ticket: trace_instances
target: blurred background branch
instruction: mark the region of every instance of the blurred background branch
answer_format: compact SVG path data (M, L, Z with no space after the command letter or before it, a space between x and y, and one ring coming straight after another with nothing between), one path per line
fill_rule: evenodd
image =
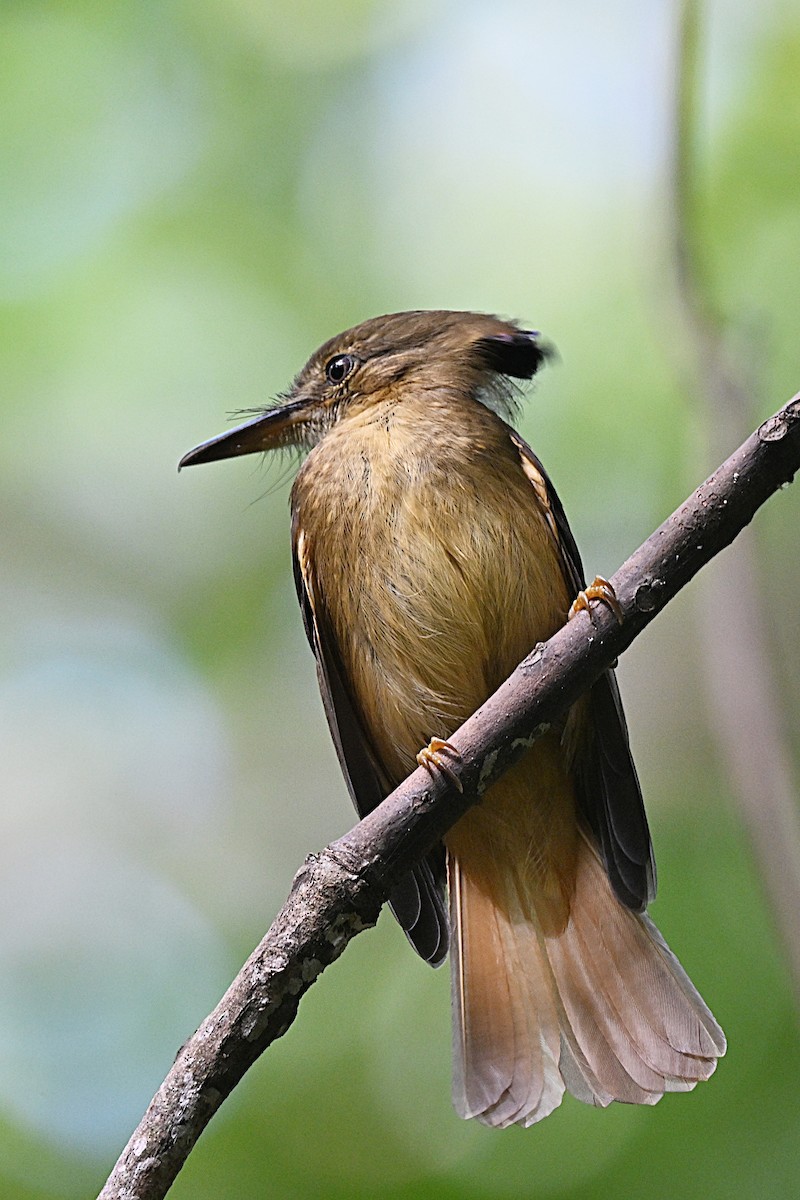
M749 840L794 983L795 1001L800 1009L800 816L797 780L786 729L786 705L776 673L776 647L763 597L771 578L752 530L707 574L698 608L705 680L709 696L707 717ZM743 434L753 420L753 397L760 391L756 368L757 352L716 303L709 280L702 224L698 216L698 177L697 166L702 87L704 6L700 0L680 0L671 169L672 248L676 297L683 335L679 352L688 356L693 374L691 394L697 397L707 455L712 459ZM788 604L789 620L795 620L792 604Z

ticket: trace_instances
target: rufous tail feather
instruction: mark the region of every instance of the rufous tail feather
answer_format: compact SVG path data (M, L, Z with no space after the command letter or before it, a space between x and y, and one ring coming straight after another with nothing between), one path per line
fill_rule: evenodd
M453 937L452 966L454 1066L453 1097L458 1113L495 1127L532 1124L551 1113L567 1090L584 1102L605 1106L614 1101L654 1104L668 1091L687 1091L712 1074L727 1045L722 1030L648 915L636 915L618 902L594 848L582 837L578 848L576 881L565 928L544 933L533 904L521 905L514 880L506 870L507 885L501 898L478 887L452 854L448 863ZM494 879L504 877L499 863Z

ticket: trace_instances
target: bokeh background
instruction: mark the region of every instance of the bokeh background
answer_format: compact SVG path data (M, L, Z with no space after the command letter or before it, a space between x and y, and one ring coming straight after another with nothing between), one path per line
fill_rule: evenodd
M561 351L527 405L522 427L555 478L591 573L610 573L715 464L674 293L670 209L677 5L669 2L507 0L5 0L0 11L0 595L0 1196L9 1200L86 1197L98 1189L181 1043L209 1011L270 921L303 857L344 831L354 820L324 721L290 578L287 499L292 464L242 459L176 475L177 458L240 409L261 405L282 389L320 341L371 314L413 307L475 308L518 317L547 333ZM175 1197L460 1197L787 1197L800 1189L797 1083L800 1042L790 976L713 730L713 693L704 677L699 581L628 652L619 671L653 827L662 883L653 914L727 1030L731 1049L711 1083L647 1109L590 1110L571 1100L537 1128L496 1133L457 1120L449 1104L449 980L416 960L389 916L357 940L303 1001L295 1027L260 1061L215 1119L172 1190ZM753 426L800 387L800 10L782 0L714 0L704 13L693 143L698 175L692 215L704 282L738 360L747 366ZM798 769L800 494L779 493L746 534L757 554L791 760Z

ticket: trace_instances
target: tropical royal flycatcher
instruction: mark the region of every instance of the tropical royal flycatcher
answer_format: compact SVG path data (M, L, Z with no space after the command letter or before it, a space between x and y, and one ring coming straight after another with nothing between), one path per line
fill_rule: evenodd
M420 310L372 319L325 343L311 358L280 405L189 452L181 466L289 446L309 450L290 493L295 581L330 728L357 811L367 813L420 763L447 771L448 737L499 686L531 649L562 626L576 597L617 603L602 579L586 590L580 556L555 490L535 454L510 425L521 379L531 379L547 355L536 334L486 314ZM686 1091L711 1075L726 1046L722 1030L644 910L656 887L651 841L614 673L608 670L561 723L537 741L394 891L389 902L421 957L438 966L451 946L454 1035L454 1102L458 1113L496 1127L537 1122L559 1105L565 1089L586 1103L655 1103L666 1091Z

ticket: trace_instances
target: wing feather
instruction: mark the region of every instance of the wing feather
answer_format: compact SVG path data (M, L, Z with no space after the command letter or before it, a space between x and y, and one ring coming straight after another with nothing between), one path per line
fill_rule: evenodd
M324 708L341 767L356 810L362 816L377 806L392 788L366 733L347 685L345 672L334 633L315 585L311 549L295 515L292 528L293 572L306 634L316 660L318 680ZM392 910L417 952L434 966L441 965L448 952L449 928L443 895L444 857L443 847L438 847L416 866L412 873L402 878L388 898Z
M627 726L615 674L610 669L598 679L590 691L589 716L592 729L590 744L580 757L577 776L579 806L597 841L615 893L622 903L636 911L642 911L655 894L656 880L653 850L638 777L630 750ZM559 548L565 577L575 595L586 586L583 564L560 500L541 463L531 449L515 431L510 435L519 453L523 468Z

